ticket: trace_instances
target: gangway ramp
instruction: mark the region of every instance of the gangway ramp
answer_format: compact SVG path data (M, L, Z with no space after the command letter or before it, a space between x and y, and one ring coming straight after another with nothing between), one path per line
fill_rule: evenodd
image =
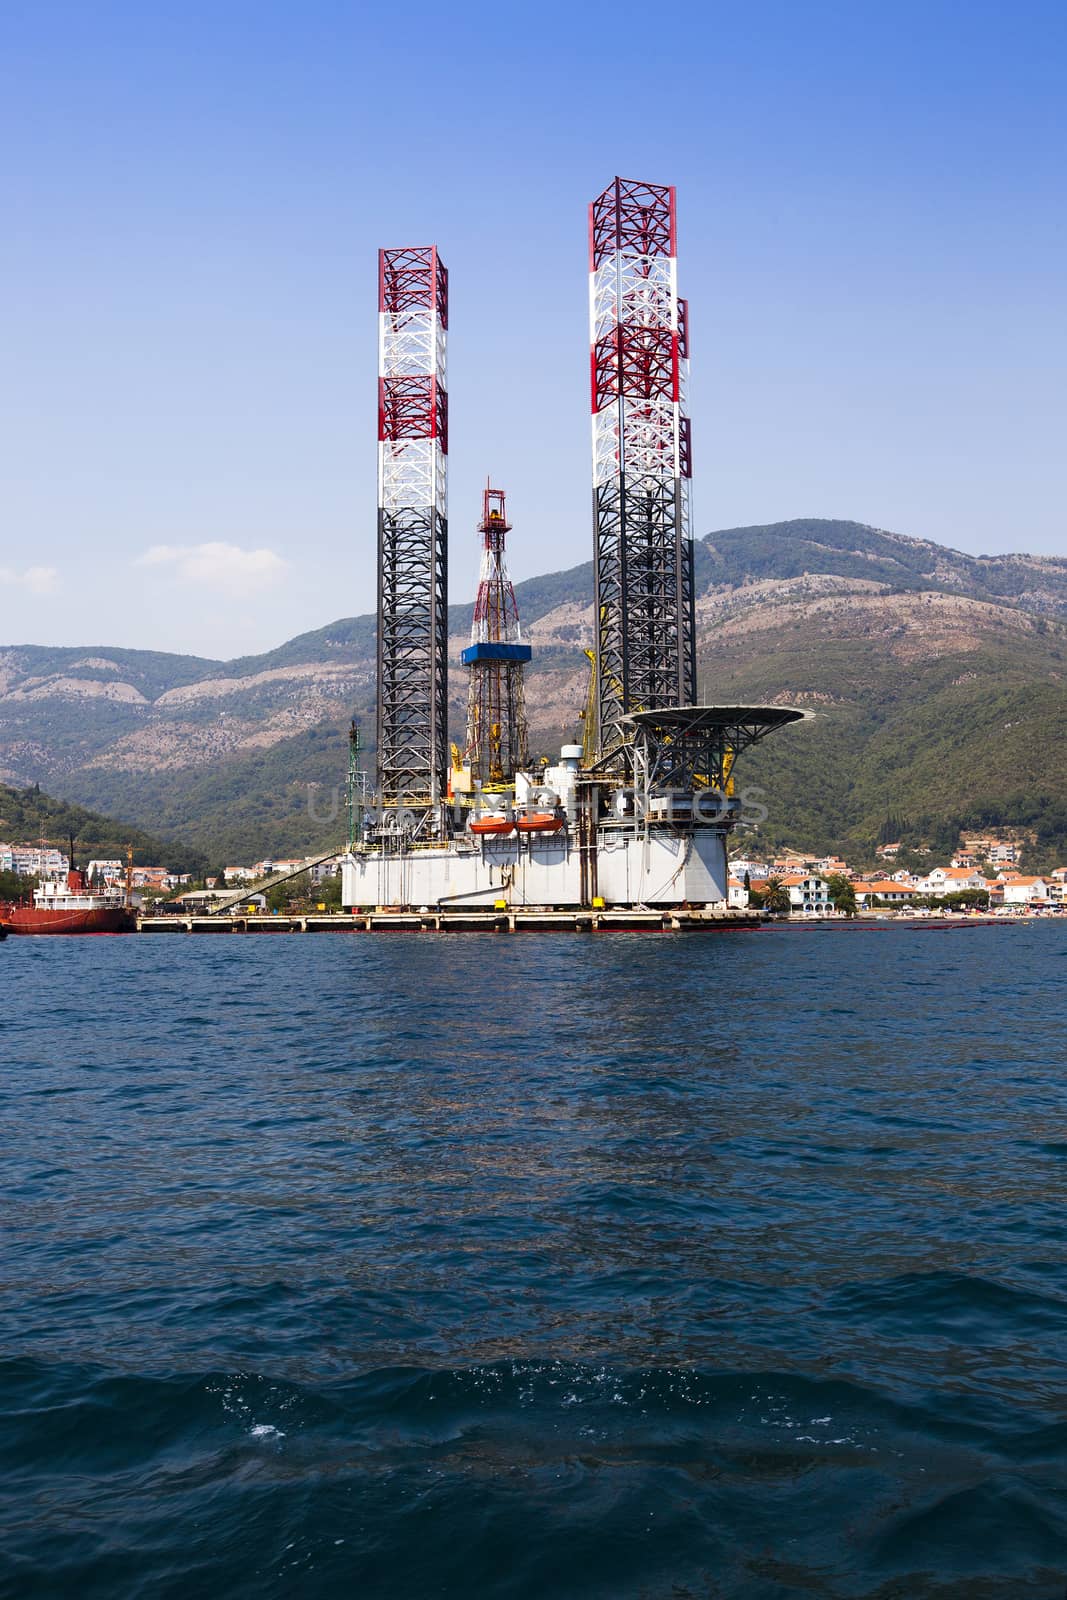
M227 895L210 907L206 914L217 915L240 903L249 899L250 895L262 893L338 856L343 853L340 848L336 847L318 856L307 858L300 865L272 875L255 885L247 885L239 892Z

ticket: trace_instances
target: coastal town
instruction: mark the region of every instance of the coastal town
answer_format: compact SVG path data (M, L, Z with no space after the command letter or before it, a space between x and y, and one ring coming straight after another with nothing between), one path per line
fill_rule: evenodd
M793 916L816 918L852 916L860 912L980 912L1011 916L1062 914L1067 910L1067 866L1060 866L1046 874L1028 874L1019 870L1020 847L1009 841L991 840L976 848L958 850L948 862L917 869L894 866L902 846L893 843L879 848L881 871L859 871L839 856L813 857L787 852L768 861L738 855L730 858L729 905L740 909L756 907Z
M1037 875L1021 871L1025 846L1014 840L986 837L966 840L948 861L919 868L896 865L904 847L896 842L877 848L878 870L861 870L838 855L813 856L789 850L764 857L749 852L730 856L727 907L805 919L846 918L862 913L924 915L934 911L1022 916L1067 914L1067 864ZM229 865L199 878L158 865L133 865L128 871L133 903L144 909L188 911L242 891L242 909L266 914L298 901L321 910L340 908L341 855L325 858L319 856L269 857L244 865ZM27 894L39 882L67 873L70 856L56 844L0 842L0 872L22 881ZM127 888L127 863L117 858L90 859L85 866L86 883L101 890Z

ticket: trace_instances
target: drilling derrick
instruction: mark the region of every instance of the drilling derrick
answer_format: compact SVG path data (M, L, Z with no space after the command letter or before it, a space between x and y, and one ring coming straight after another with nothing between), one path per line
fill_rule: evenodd
M410 809L421 824L437 829L447 784L447 479L448 413L446 383L446 342L448 318L448 276L435 248L404 248L379 252L378 661L377 762L382 806Z
M590 207L590 288L596 638L596 749L602 757L618 743L617 721L632 712L693 704L696 689L693 554L689 523L690 427L684 412L688 359L687 305L678 298L676 275L676 209L674 188L617 178Z
M506 520L505 492L487 487L484 494L483 515L479 528L484 545L469 648L461 656L469 671L466 763L473 779L485 785L504 784L528 764L528 737L524 695L524 668L533 651L522 642L516 598L505 562L505 539L511 525Z

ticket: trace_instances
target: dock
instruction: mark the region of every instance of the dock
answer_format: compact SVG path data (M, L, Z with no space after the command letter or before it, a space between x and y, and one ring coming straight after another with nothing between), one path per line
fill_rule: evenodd
M307 933L422 932L658 932L757 931L763 919L758 912L675 908L660 910L553 908L523 908L454 910L395 908L332 913L283 914L188 914L139 917L137 932L149 934L233 934L270 935Z

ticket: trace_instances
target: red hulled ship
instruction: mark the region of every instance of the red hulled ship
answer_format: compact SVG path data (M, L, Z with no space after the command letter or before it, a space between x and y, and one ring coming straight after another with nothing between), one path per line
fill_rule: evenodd
M70 869L57 877L43 880L34 892L32 904L0 902L0 928L13 934L39 935L46 934L98 934L131 932L136 930L136 914L129 903L129 889L117 887L96 891L88 885L85 874L74 866L72 848Z

